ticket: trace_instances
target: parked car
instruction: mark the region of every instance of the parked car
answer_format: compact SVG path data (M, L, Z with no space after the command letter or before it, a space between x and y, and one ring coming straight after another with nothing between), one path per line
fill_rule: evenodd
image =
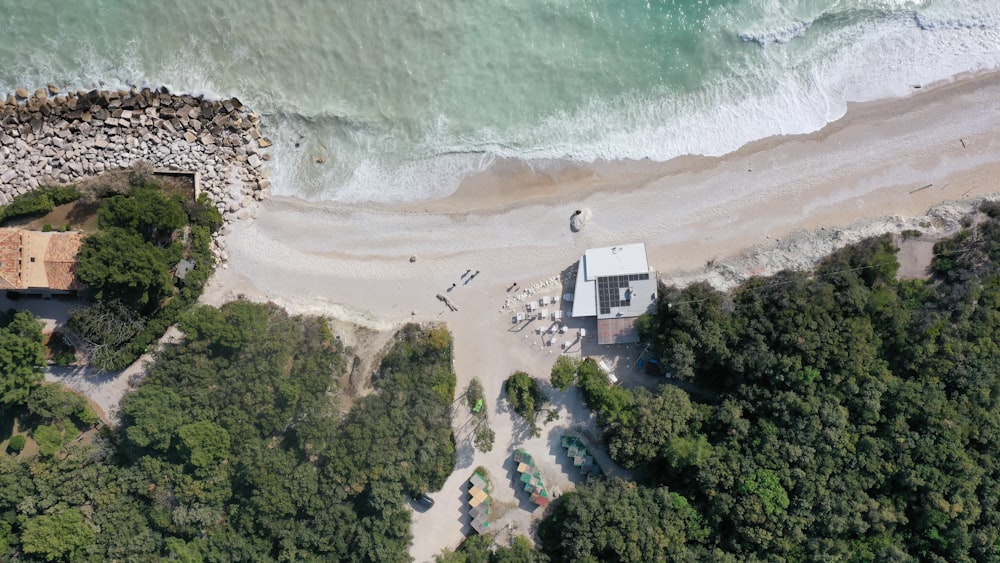
M423 510L427 510L434 506L434 500L424 493L421 493L413 495L412 499L419 509Z

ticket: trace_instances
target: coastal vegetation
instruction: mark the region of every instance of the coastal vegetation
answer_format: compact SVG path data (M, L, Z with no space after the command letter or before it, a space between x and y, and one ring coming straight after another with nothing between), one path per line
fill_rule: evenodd
M539 388L538 383L527 372L519 371L514 373L505 381L504 388L508 400L512 409L524 418L536 436L540 435L541 428L537 423L537 417L546 399Z
M473 418L473 443L476 449L482 452L488 452L492 450L495 440L495 433L489 425L488 408L485 399L484 389L479 378L473 377L466 390L465 399Z
M754 278L726 294L701 283L684 288L665 288L656 313L643 320L641 332L665 367L714 399L697 403L675 385L664 385L655 391L609 387L582 361L573 377L554 371L554 379L575 381L598 416L611 456L636 474L636 482L591 483L559 498L539 530L542 552L553 561L751 560L857 560L985 561L1000 558L1000 515L996 501L1000 487L1000 400L1000 348L1000 211L987 204L960 234L936 244L932 279L897 280L896 250L890 236L877 237L833 253L812 272L785 271L769 278Z
M89 419L78 400L62 395L57 387L30 383L25 405L15 412L38 444L37 453L0 454L0 559L67 561L141 560L293 560L406 561L410 530L406 500L411 493L441 488L455 461L449 409L455 393L455 376L451 369L451 336L445 328L404 327L372 378L375 392L349 403L340 399L347 354L322 318L292 317L276 306L236 301L218 309L202 306L182 313L179 323L186 336L183 343L163 347L144 382L122 401L120 426L74 440Z
M42 186L23 194L14 196L8 204L0 208L0 223L18 218L45 215L57 206L73 202L81 197L80 191L73 184L64 186Z
M210 248L211 234L222 225L221 215L203 195L195 202L178 193L170 193L142 172L142 167L135 167L127 176L129 184L114 189L97 186L90 191L111 194L101 199L98 211L98 231L86 237L81 248L76 276L87 286L86 294L94 304L77 310L70 320L69 325L90 364L101 371L118 371L131 363L196 301L216 262ZM193 266L182 276L174 272L182 258Z

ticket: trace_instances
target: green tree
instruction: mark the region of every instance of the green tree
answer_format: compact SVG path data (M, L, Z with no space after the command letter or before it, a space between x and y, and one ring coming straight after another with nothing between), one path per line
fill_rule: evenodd
M782 486L777 476L773 471L766 469L758 469L745 480L741 486L741 491L757 496L763 504L764 509L767 514L772 515L783 511L788 508L790 501L786 491Z
M45 362L41 324L30 312L22 311L16 313L10 323L4 328L0 329L0 406L9 407L19 406L26 402L32 389L43 378L40 368Z
M654 489L618 480L593 482L564 495L555 503L551 516L539 525L539 535L544 551L555 561L624 561L635 562L692 560L700 545L708 536L709 532L699 513L690 504L686 498L663 487Z
M141 386L135 391L126 395L122 402L121 408L126 437L131 443L140 448L149 448L163 452L167 451L178 428L182 426L188 417L181 398L176 392L169 388L150 383Z
M579 365L579 360L566 355L561 355L556 360L551 371L551 382L553 387L561 391L565 391L569 386L575 384L577 379L577 372Z
M103 229L121 228L141 234L147 241L152 242L184 226L188 217L179 199L175 197L167 196L160 188L152 186L148 187L134 187L128 195L119 195L108 198L103 201L98 213L99 226Z
M65 435L72 429L63 430L56 426L50 425L40 425L33 430L33 437L38 445L39 452L42 456L51 457L61 450L64 444L75 436L76 432L71 431L69 436Z
M177 433L183 454L187 461L198 468L208 468L220 462L228 456L230 449L230 436L226 430L209 421L200 421L179 427Z
M85 399L76 393L68 390L57 384L37 385L31 392L27 401L27 407L29 412L47 422L59 422L68 420L72 417L81 422L88 421L92 419L86 412L90 410Z
M504 388L509 402L514 411L522 416L537 433L536 419L544 398L539 389L535 380L525 372L519 371L511 375L505 382Z
M85 238L79 254L78 278L91 289L96 300L118 300L131 307L148 311L156 308L162 299L171 293L172 281L167 261L169 257L165 250L147 242L138 233L120 228L111 228L102 230Z
M691 423L696 413L687 393L673 386L663 386L654 394L642 388L632 391L628 407L613 416L605 416L609 452L616 461L629 468L641 467L667 457L668 447L672 440L689 434Z
M62 508L50 513L28 519L21 534L21 543L25 553L38 556L47 561L79 561L96 539L95 532L86 521L78 508Z
M26 444L26 439L24 435L20 434L16 434L9 439L8 446L9 450L16 454L21 452Z

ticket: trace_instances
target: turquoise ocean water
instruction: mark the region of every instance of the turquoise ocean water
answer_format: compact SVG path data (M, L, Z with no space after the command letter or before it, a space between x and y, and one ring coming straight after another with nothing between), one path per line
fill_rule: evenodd
M810 132L843 115L847 102L908 95L915 85L946 79L964 72L1000 69L1000 2L996 0L419 0L399 1L373 0L176 0L168 3L139 0L0 0L0 92L52 83L73 87L168 86L174 90L216 96L235 96L264 114L274 145L276 194L342 201L394 201L440 197L454 191L463 176L487 166L495 157L666 160L682 154L720 155L767 135Z

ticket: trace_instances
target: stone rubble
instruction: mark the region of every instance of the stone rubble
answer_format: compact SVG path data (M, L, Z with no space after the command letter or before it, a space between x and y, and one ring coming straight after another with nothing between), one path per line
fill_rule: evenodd
M0 101L0 205L7 205L15 195L23 194L41 185L67 184L111 170L126 168L142 160L156 168L201 172L201 188L223 215L226 225L214 237L213 249L221 262L226 255L221 233L230 231L229 223L256 217L258 202L270 196L270 174L263 164L272 157L262 151L273 143L261 133L261 118L235 98L224 100L206 100L200 96L171 94L167 89L88 90L61 93L56 85L50 84L31 93L23 87Z

